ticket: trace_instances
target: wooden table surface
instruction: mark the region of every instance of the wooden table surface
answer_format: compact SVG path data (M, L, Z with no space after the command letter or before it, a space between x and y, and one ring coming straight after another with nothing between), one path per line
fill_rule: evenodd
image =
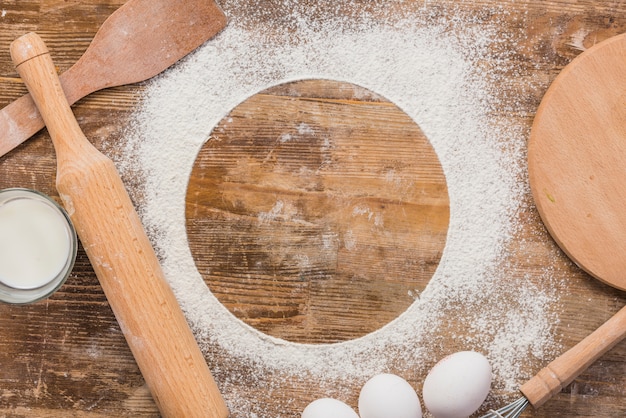
M73 273L59 292L47 300L25 306L0 305L0 416L30 417L101 416L158 416L158 412L86 256L81 247ZM255 247L246 255L237 250L253 242L218 242L219 253L203 253L203 241L197 230L207 218L232 232L232 237L245 237L248 226L204 210L211 205L220 209L227 196L246 190L248 199L236 214L243 216L266 205L264 191L254 185L278 180L260 172L235 188L197 199L195 192L223 180L223 172L210 169L214 153L200 153L204 163L193 170L188 193L187 215L190 246L199 268L212 266L213 276L204 277L207 284L235 315L263 332L297 342L324 343L348 340L377 329L401 313L411 301L395 302L413 283L395 283L375 305L366 298L381 290L352 284L337 268L329 290L316 295L321 300L278 303L278 315L269 315L261 296L269 294L277 301L288 299L295 289L274 288L258 270L259 281L242 285L247 293L242 297L235 284L220 278L246 276L226 260L255 253ZM500 2L491 0L458 2L415 0L441 12L452 6L477 11L500 5L508 12L502 31L522 31L524 43L507 46L515 53L510 55L524 70L514 84L502 89L519 93L521 107L503 115L530 129L535 112L548 85L562 68L585 48L626 30L626 2L577 0ZM60 72L66 70L78 59L103 21L125 1L117 0L11 0L0 3L0 108L26 92L9 58L9 42L28 31L37 31L48 44ZM532 204L528 204L520 215L525 251L511 251L516 262L527 276L537 275L549 263L567 280L568 292L562 296L555 334L565 350L593 331L626 303L626 294L596 281L572 264L561 252L557 254ZM541 409L527 409L523 417L626 417L626 342L620 343ZM114 158L121 150L116 148L128 119L138 105L145 85L132 85L97 92L77 103L73 109L88 139ZM0 188L25 187L36 189L56 198L54 149L45 129L0 160ZM445 240L449 206L441 167L431 165L428 204L415 200L400 203L432 212L430 224L411 224L410 233L428 234L432 239L423 249L423 281L427 282L438 262ZM361 95L342 97L341 88L326 82L309 82L294 85L304 106L308 96L348 102L345 112L362 112L361 120L380 117L403 124L402 113L381 98ZM284 393L265 393L263 387L242 387L252 398L267 403L268 416L297 416L310 400L321 394L315 392L316 381L303 380L286 384ZM236 147L246 128L245 124L229 132L225 126L217 126L214 135L228 137L235 148L224 150L220 161L236 165L239 153L252 162L267 149ZM385 260L384 268L402 275L402 245L394 247L379 242L371 246L371 253L359 254L369 260ZM298 310L302 303L331 303L328 318L350 311L340 320L320 326ZM340 226L345 220L339 209L312 192L303 197L313 212L328 214L324 221ZM255 108L276 108L289 89L275 88L256 98ZM277 132L290 118L273 115L258 122ZM432 151L418 130L411 133L427 159ZM215 352L209 363L216 370L225 359ZM381 194L377 203L388 202L387 210L393 212L395 201ZM292 236L293 232L288 225L283 230L256 232ZM304 153L305 163L319 164L318 155ZM422 179L423 174L407 168L404 175ZM339 182L343 173L332 173L325 181ZM303 240L320 232L296 227L304 233ZM284 149L274 158L287 158L294 150ZM546 364L539 361L529 365L534 373ZM235 120L247 111L244 107L232 112ZM399 141L397 159L407 158ZM336 298L348 286L352 286L345 299ZM307 240L308 250L315 254L314 240ZM320 268L329 268L333 260L322 260ZM349 101L359 96L366 107ZM585 35L576 43L571 42L576 33ZM279 262L272 268L290 270ZM271 11L271 1L261 2ZM374 154L384 153L385 149L373 149ZM312 296L297 293L295 299ZM358 187L377 187L366 182ZM423 379L412 382L419 388ZM133 179L125 179L132 189ZM348 401L356 406L356 396ZM278 246L279 238L269 243Z

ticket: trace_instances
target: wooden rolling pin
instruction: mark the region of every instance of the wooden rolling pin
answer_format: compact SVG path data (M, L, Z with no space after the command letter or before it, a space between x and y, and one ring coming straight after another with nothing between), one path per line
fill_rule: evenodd
M63 203L75 226L82 243L146 382L163 417L228 417L228 411L210 371L171 289L168 284L146 233L112 161L97 150L84 136L65 97L51 58L46 46L37 34L29 33L11 43L11 55L19 73L38 107L54 143L57 160L57 172L56 185Z

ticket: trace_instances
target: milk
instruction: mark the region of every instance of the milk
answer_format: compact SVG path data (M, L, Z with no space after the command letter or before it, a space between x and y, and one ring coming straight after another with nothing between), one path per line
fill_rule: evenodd
M25 198L15 198L0 204L0 282L15 289L36 289L52 281L61 273L71 253L71 236L67 226L67 222L62 213L51 204L41 200Z

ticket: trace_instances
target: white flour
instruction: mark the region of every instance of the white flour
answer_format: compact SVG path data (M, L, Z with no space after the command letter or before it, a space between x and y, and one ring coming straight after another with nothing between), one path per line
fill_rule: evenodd
M442 341L443 329L470 348L486 353L494 368L496 393L514 392L521 381L529 376L522 370L531 361L551 356L555 345L552 331L556 317L551 306L558 302L550 287L534 285L506 262L507 244L517 233L516 215L527 191L523 166L526 129L508 120L496 122L494 110L499 106L515 106L514 98L504 99L493 90L493 81L504 73L482 65L503 40L491 23L479 23L478 16L421 7L399 6L398 2L371 2L367 8L359 1L331 2L273 1L273 19L262 18L269 10L254 1L235 0L220 2L230 19L229 27L189 57L150 84L126 136L128 140L124 161L118 162L123 172L139 171L143 174L141 215L161 258L167 276L209 358L213 352L232 360L212 366L234 416L266 417L265 400L249 398L255 392L245 390L245 382L255 382L277 392L291 380L313 376L327 395L342 398L355 396L342 390L342 382L363 381L379 371L395 370L420 382L449 342ZM266 336L236 319L210 292L196 268L185 237L185 189L196 155L213 128L230 110L250 96L270 86L302 78L328 78L358 84L389 99L412 117L430 140L442 163L449 190L451 215L447 242L441 262L429 285L400 317L381 329L356 340L326 345L303 345ZM385 15L385 5L395 4L394 12ZM492 59L506 65L505 56ZM454 321L461 321L463 326L454 330ZM546 283L552 278L546 271Z

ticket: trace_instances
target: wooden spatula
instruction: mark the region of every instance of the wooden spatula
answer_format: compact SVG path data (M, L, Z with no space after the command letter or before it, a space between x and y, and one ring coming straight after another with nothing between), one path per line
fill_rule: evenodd
M226 24L226 17L218 6L211 0L129 0L109 17L103 24L82 57L69 69L59 77L68 102L72 104L90 93L106 88L139 82L155 76L192 51L219 32ZM4 155L44 127L44 123L30 95L25 95L0 110L0 156Z
M561 248L577 265L596 278L618 289L626 290L626 34L599 43L576 58L559 74L545 95L535 117L528 145L528 163L530 185L538 210L549 232ZM537 407L568 384L581 372L626 336L626 306L601 327L552 363L522 387L522 393Z
M173 293L166 280L144 229L112 161L96 150L84 136L65 97L49 53L38 35L30 33L13 42L11 46L11 56L39 109L54 143L57 159L57 188L67 211L70 216L110 304L142 373L163 416L170 417L200 417L225 418L229 414L207 365Z

